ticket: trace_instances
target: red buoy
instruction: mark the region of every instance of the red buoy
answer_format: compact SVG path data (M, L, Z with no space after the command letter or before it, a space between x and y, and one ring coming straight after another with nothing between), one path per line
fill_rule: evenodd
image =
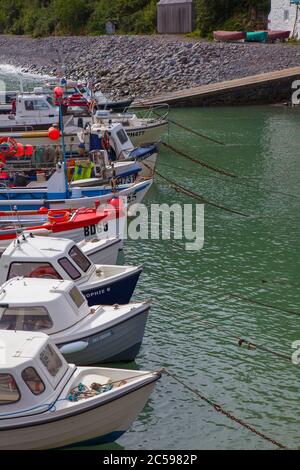
M55 97L57 98L61 98L63 95L63 89L60 87L56 87L54 90Z
M26 145L25 148L25 156L32 156L34 151L33 146L31 145Z
M17 143L17 150L15 154L15 157L19 158L24 156L25 150L23 145L19 143Z
M54 127L50 127L48 131L48 135L49 139L53 140L54 141L58 140L59 139L61 135L60 130Z

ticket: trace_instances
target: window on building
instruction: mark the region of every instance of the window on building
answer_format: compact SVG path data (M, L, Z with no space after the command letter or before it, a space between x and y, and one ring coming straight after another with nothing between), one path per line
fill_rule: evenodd
M72 259L83 272L87 272L91 265L91 263L89 260L81 251L77 246L74 246L69 252L69 254Z
M40 331L47 330L53 327L53 323L49 314L45 307L17 307L1 306L0 304L0 329L6 330L21 331Z
M70 262L68 258L64 257L58 261L61 266L72 280L76 280L80 278L81 276L80 272L78 271L74 265Z
M284 21L288 21L289 19L289 10L284 10Z
M0 405L3 405L15 403L19 401L20 399L20 393L18 389L17 385L13 377L9 374L0 374Z
M61 368L63 364L60 358L53 348L49 343L41 352L40 355L40 359L43 365L44 365L51 376L54 377L57 375Z
M22 371L22 377L24 381L32 393L37 396L42 394L45 390L45 386L39 375L35 369L31 367L30 367Z
M62 279L58 272L54 268L50 263L19 262L15 262L10 265L7 280L11 279L15 277L24 277L39 278L58 279Z

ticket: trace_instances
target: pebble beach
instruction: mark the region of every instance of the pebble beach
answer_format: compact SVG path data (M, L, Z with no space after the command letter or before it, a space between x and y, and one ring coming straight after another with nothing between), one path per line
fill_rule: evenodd
M300 49L297 45L277 44L260 44L203 42L197 39L172 36L137 36L53 37L38 39L14 36L0 36L0 63L20 67L23 72L54 75L60 72L62 67L66 76L92 80L96 89L108 93L112 92L115 98L131 95L137 99L196 86L223 81L296 66L300 64Z

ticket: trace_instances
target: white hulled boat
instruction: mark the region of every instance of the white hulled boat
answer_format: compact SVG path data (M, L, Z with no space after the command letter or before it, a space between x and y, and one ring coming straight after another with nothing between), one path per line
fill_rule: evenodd
M95 305L91 309L83 295L72 281L35 278L13 278L0 287L0 330L45 332L59 348L68 361L80 365L89 365L102 363L125 362L133 361L139 352L143 338L150 307L149 302L137 303L132 303L125 305L103 306Z
M75 445L79 443L83 445L111 442L119 438L126 431L142 410L155 386L155 382L160 378L160 373L86 367L78 367L68 364L56 347L45 334L25 332L0 331L1 352L0 375L0 450L29 450L52 449Z

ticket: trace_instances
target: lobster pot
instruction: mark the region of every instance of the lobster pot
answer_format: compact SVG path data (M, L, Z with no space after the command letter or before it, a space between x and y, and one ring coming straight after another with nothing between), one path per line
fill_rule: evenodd
M157 21L158 33L163 34L184 34L192 32L194 30L195 20L195 11L194 4L193 0L160 0L157 7Z

